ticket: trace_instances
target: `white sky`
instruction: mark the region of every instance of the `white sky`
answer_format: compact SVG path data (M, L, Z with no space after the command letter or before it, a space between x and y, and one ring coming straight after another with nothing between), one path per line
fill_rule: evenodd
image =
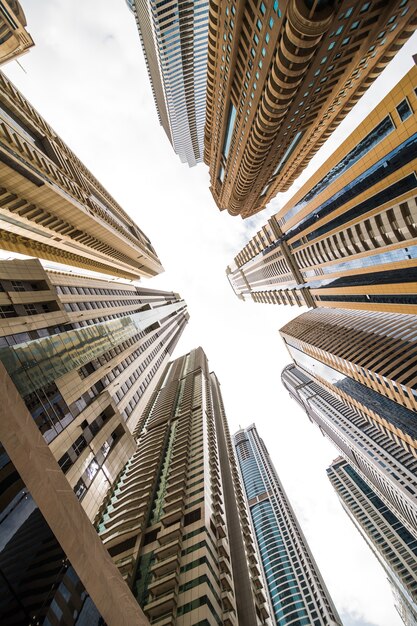
M174 356L178 356L199 345L203 347L220 381L231 431L254 422L265 441L345 626L398 626L402 624L394 608L390 590L381 567L343 510L326 476L325 469L338 454L280 385L280 372L290 360L277 330L303 309L242 302L235 297L225 275L225 268L244 244L300 185L293 185L293 192L279 195L262 214L244 222L218 210L210 194L208 171L204 164L191 169L180 163L158 122L134 19L123 0L21 0L36 47L19 60L25 72L14 62L7 65L4 71L150 238L166 270L164 274L141 284L180 292L188 304L191 319ZM412 65L411 55L416 51L417 35L414 35L314 159L299 181L303 182Z

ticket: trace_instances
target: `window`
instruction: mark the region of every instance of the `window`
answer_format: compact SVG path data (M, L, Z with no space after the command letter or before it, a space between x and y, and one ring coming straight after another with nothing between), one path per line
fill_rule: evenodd
M16 317L17 315L13 306L8 306L2 305L4 306L0 306L0 318L7 318Z
M266 7L264 3L265 2L261 2L260 9L261 14L264 15L265 15L266 11Z
M365 2L362 6L360 12L360 13L364 13L364 12L368 11L369 7L371 6L371 2Z
M404 121L409 118L412 114L412 110L409 104L407 99L404 99L396 108L401 121Z
M37 311L35 305L31 304L28 304L23 306L27 315L36 315L37 313Z
M256 23L257 28L260 32L262 28L262 23L260 19L258 19Z

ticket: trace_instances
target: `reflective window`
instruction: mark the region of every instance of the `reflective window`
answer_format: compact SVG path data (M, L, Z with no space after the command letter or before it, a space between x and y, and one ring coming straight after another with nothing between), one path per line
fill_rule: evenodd
M404 99L396 108L401 121L404 121L409 118L412 114L412 110L409 104L407 99Z

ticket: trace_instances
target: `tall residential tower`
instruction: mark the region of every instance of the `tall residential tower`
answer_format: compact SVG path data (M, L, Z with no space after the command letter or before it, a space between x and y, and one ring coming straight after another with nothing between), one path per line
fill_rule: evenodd
M97 517L97 525L101 538L152 624L185 626L190 624L236 626L255 626L267 623L268 611L237 470L218 383L216 376L209 372L207 359L200 347L169 364L160 384L150 400L136 431L138 449L120 475Z
M295 515L269 456L265 445L254 424L249 427L238 431L233 438L256 539L276 626L293 623L315 626L341 626L341 621L324 583Z
M417 622L417 537L409 532L369 486L345 460L339 458L335 460L327 470L328 476L341 501L343 507L380 562L386 573L394 594L396 607L406 626L415 626Z
M14 59L28 51L34 44L32 39L26 28L27 23L25 15L18 0L0 0L0 65Z
M163 268L148 238L32 106L5 76L0 72L0 248L64 264L131 279L152 276L161 272Z
M411 0L351 1L343 0L275 0L254 2L250 0L212 0L210 4L207 100L204 161L210 166L211 190L215 201L221 210L226 209L233 215L250 216L264 208L277 192L287 190L317 151L414 31L417 23L417 4Z
M333 307L411 313L417 313L417 93L417 68L415 65L396 86L375 108L284 207L259 231L237 255L226 273L235 292L239 297L259 302L315 307Z
M193 166L203 160L203 153L206 89L208 21L208 0L160 2L156 0L126 0L135 16L160 123L164 129L171 144L183 163Z
M23 261L1 261L0 267L0 358L25 402L37 427L50 448L90 518L93 519L107 491L136 448L133 432L188 320L186 304L177 294L139 287L133 284L68 273L45 270L37 259Z

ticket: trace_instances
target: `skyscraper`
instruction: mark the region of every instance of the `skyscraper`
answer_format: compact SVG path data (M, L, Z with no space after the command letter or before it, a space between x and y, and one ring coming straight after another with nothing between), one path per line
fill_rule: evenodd
M414 31L417 23L417 6L410 0L367 2L288 0L254 3L249 0L228 2L221 0L210 3L207 102L204 161L210 166L211 190L218 207L245 218L261 210L278 192L287 190L316 152Z
M393 514L369 486L345 460L339 458L334 461L328 469L327 473L331 483L336 491L345 510L363 536L383 567L392 586L397 609L404 622L408 626L414 626L417 622L417 538L410 533Z
M0 0L0 65L17 57L25 53L34 43L30 35L26 29L27 22L21 6L18 0Z
M169 364L158 388L154 393L137 428L137 451L126 465L103 505L97 519L97 525L101 538L150 621L161 625L220 624L227 626L253 626L265 624L268 615L266 602L240 486L237 482L236 467L218 382L214 374L209 372L207 358L199 348Z
M407 313L417 313L417 181L415 172L417 165L417 68L415 65L386 97L375 108L284 207L272 217L238 254L226 272L237 296L259 302L315 307L331 307L363 309Z
M164 129L170 142L183 163L193 166L201 161L203 156L207 66L208 0L181 1L175 0L169 4L152 0L126 0L135 16L160 123Z
M341 622L303 534L267 451L266 447L253 423L250 427L238 431L233 438L255 535L262 564L276 626L293 623L318 626L324 625L341 626Z
M108 274L129 278L149 277L161 272L163 268L148 238L79 160L76 156L8 79L0 72L0 247L7 250Z
M367 405L368 413L360 406L354 406L354 396L340 395L337 384L329 387L323 385L317 376L312 376L298 366L290 365L282 371L282 382L291 395L301 406L313 424L317 425L323 435L330 439L344 458L379 497L401 521L408 531L417 535L417 460L415 455L392 439L392 434L380 424L381 416L370 412ZM415 413L398 406L396 413L397 419L409 420L411 425L415 419Z
M417 362L415 355L417 316L375 312L319 308L301 315L284 326L280 332L294 362L330 390L338 394L366 413L372 421L376 421L381 429L408 451L416 456L417 442L417 432L415 424L415 413L417 406L416 372Z
M177 294L139 287L133 284L68 273L45 270L37 259L23 261L0 261L0 358L24 400L35 422L90 518L94 518L105 494L136 448L133 432L188 320L186 304Z

